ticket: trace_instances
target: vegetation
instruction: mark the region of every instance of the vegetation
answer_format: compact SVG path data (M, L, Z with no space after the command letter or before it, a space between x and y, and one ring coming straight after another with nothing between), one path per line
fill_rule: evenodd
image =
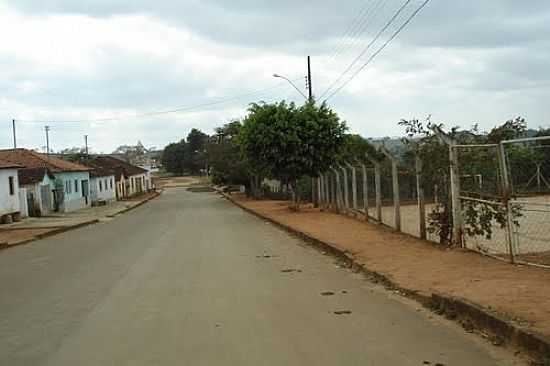
M251 171L255 175L278 179L291 186L295 204L300 199L295 195L299 178L305 176L316 177L322 172L328 170L342 151L346 126L333 111L324 104L317 106L312 101L298 108L292 103L288 104L284 102L273 104L252 104L248 114L243 123L239 138L242 153Z

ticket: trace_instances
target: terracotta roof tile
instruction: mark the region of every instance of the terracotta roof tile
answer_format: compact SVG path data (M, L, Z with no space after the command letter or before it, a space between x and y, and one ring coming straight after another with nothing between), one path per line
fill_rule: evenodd
M116 179L118 182L123 174L126 177L147 173L147 170L128 163L119 159L109 156L101 155L103 156L96 156L91 159L90 165L98 168L102 168L111 171L113 171Z
M61 172L78 172L89 171L92 169L83 165L70 162L60 159L35 152L35 151L20 148L18 149L14 149L0 150L0 159L5 160L9 162L18 164L26 168L48 168L52 173Z
M22 168L22 166L18 164L8 161L0 159L0 169L18 168Z
M51 179L55 178L48 168L42 167L38 168L26 168L18 170L19 185L27 185L34 184L38 183L42 181L45 175L48 175Z

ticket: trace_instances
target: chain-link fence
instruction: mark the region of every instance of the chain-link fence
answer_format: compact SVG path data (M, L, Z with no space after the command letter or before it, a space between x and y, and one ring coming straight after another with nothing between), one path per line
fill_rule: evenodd
M502 167L499 155L499 145L493 144L483 145L457 145L453 147L458 164L458 181L460 200L463 245L469 249L500 258L510 258L510 232L508 226L508 211L502 184Z
M318 182L319 199L321 207L339 212L362 216L367 220L383 224L410 235L446 245L454 244L501 259L539 265L550 266L550 167L550 137L507 141L497 144L479 144L461 145L447 139L441 146L433 146L425 154L409 151L401 156L381 148L384 157L376 159L368 157L361 161L350 161L334 167L322 174Z
M502 151L505 161L506 177L509 193L511 217L513 253L516 261L542 265L550 266L550 137L544 137L506 141L502 143Z

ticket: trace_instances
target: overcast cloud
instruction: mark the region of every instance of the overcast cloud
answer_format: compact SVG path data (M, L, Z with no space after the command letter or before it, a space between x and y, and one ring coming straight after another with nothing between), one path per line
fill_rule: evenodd
M312 55L314 92L318 97L332 83L402 4L401 0L294 1L238 0L147 1L143 0L55 0L0 1L0 120L4 127L0 131L0 143L3 148L12 147L11 119L50 121L52 149L83 145L83 135L87 134L93 150L108 152L123 144L132 144L140 140L147 146L162 147L185 136L193 126L211 134L214 127L244 115L249 101L284 99L301 103L303 99L292 87L271 76L274 72L289 76L305 92L306 55ZM484 129L520 115L525 117L532 128L549 125L550 66L550 2L539 0L524 2L513 0L457 1L432 0L404 32L363 71L329 102L354 131L366 137L395 136L403 133L396 123L402 118L425 117L431 114L434 121L467 127L477 122ZM44 145L43 123L17 122L18 146L38 148ZM131 118L133 114L210 103L258 90L263 92L181 113ZM355 18L360 14L367 27L361 38L341 38ZM422 1L414 0L388 31L393 31ZM59 123L54 121L99 119L114 116L118 119L103 122ZM372 47L360 61L365 62L376 48Z

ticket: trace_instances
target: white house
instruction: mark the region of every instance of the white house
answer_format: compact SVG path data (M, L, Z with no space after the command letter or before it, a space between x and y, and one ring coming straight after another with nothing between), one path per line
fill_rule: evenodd
M48 204L48 189L52 194L52 205L48 205L54 211L67 212L89 207L91 203L89 188L90 181L89 172L92 169L83 165L70 162L50 156L25 149L10 149L6 150L0 150L0 158L7 161L18 164L27 169L47 168L54 178L52 183L50 176L47 184L41 183L40 194L43 204Z
M9 223L13 220L18 220L21 215L20 210L20 203L19 190L18 175L17 171L21 166L12 162L0 160L0 218L2 223Z
M104 169L98 168L94 168L90 173L90 191L91 195L92 203L107 202L107 203L116 200L116 187L115 176L114 172Z
M116 197L119 199L123 199L144 193L152 189L152 185L150 175L148 171L144 169L111 156L103 155L93 157L92 166L109 170L114 172L116 192Z

